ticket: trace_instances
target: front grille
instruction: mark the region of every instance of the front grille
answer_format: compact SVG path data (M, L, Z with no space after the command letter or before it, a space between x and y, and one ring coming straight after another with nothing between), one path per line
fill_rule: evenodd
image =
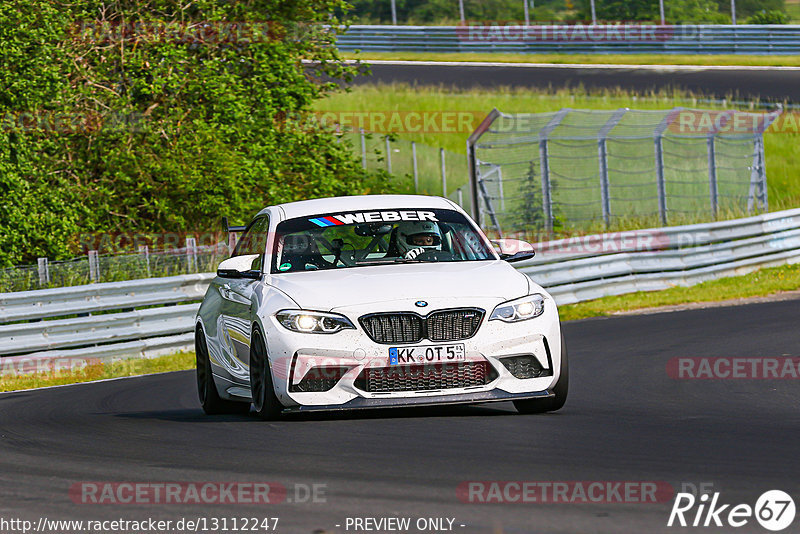
M452 310L436 312L429 315L426 321L427 333L427 337L433 341L453 341L465 339L473 336L477 330L483 317L483 311L475 309L467 309L465 310Z
M423 338L424 320L418 315L414 313L386 313L384 314L375 314L362 317L360 319L361 324L371 339L379 343L414 343L418 342Z
M543 368L535 355L523 355L510 357L506 357L499 359L513 376L519 379L525 379L546 376L552 376L552 370Z
M359 320L363 328L373 341L384 344L403 343L416 343L425 338L438 342L445 341L456 341L470 338L476 333L485 314L484 310L477 308L461 308L456 309L436 311L425 317L412 312L379 313L362 316Z
M363 391L372 393L387 392L420 391L461 388L486 385L495 379L498 375L489 363L485 362L469 362L371 368L367 368L362 371L354 382L355 387Z

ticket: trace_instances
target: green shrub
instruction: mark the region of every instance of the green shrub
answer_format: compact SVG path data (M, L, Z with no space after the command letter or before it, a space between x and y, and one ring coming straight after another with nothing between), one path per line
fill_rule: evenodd
M343 0L312 0L235 2L159 0L109 2L101 12L92 1L9 0L0 4L0 183L3 207L0 218L0 265L30 262L42 255L55 259L75 255L78 232L153 232L215 229L222 215L243 223L264 205L310 197L390 191L397 186L384 175L365 174L346 144L337 143L333 134L306 121L286 121L305 113L312 103L338 87L322 80L352 78L357 69L339 64L334 42L347 5ZM317 62L311 73L303 60Z

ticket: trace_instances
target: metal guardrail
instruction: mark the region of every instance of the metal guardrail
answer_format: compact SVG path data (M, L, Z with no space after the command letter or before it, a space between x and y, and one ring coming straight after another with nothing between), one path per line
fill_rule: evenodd
M149 357L191 348L193 344L193 317L214 273L202 274L0 294L0 375L48 371L116 358ZM687 285L714 278L749 272L763 267L800 262L800 208L736 220L705 224L577 237L535 244L539 254L531 260L514 265L548 290L560 305L636 291L656 290L678 285Z
M588 25L544 25L538 26L466 24L462 26L410 26L352 25L338 38L337 47L343 51L401 52L463 52L467 53L486 52L541 53L552 52L578 53L601 52L626 53L791 54L800 52L800 25Z
M194 315L214 273L199 274L118 282L0 294L0 375L53 371L59 369L84 367L89 364L116 358L149 357L191 349L193 345Z
M533 246L542 253L530 261L517 264L519 269L549 291L559 305L633 292L658 290L680 285L685 286L720 277L744 274L765 267L800 262L800 208L736 220L704 224L625 232L539 243Z

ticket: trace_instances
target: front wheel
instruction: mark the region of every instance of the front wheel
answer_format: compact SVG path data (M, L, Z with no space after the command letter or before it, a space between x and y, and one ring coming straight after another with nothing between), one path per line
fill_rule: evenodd
M568 373L568 362L566 344L565 344L563 333L561 335L561 368L560 375L558 380L553 388L554 397L542 399L529 399L512 401L515 407L521 414L532 414L556 411L563 407L567 399L569 378Z
M228 414L247 414L250 409L249 403L238 402L222 399L219 395L214 382L206 340L202 329L198 327L195 334L196 368L196 375L199 399L204 412L209 415Z
M273 420L279 417L283 408L274 391L272 377L266 345L262 335L259 330L255 330L251 341L250 358L250 380L252 401L256 414L261 418L267 420Z

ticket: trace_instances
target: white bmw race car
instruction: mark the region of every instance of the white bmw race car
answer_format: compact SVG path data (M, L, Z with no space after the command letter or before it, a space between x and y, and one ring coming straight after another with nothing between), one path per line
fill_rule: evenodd
M246 413L252 405L259 416L268 419L290 412L512 401L519 412L532 413L559 410L566 400L568 388L567 357L554 298L508 263L533 257L532 246L517 240L496 241L500 254L469 216L455 203L440 197L389 195L317 199L267 207L246 227L231 257L221 263L196 317L197 378L200 401L206 413Z

